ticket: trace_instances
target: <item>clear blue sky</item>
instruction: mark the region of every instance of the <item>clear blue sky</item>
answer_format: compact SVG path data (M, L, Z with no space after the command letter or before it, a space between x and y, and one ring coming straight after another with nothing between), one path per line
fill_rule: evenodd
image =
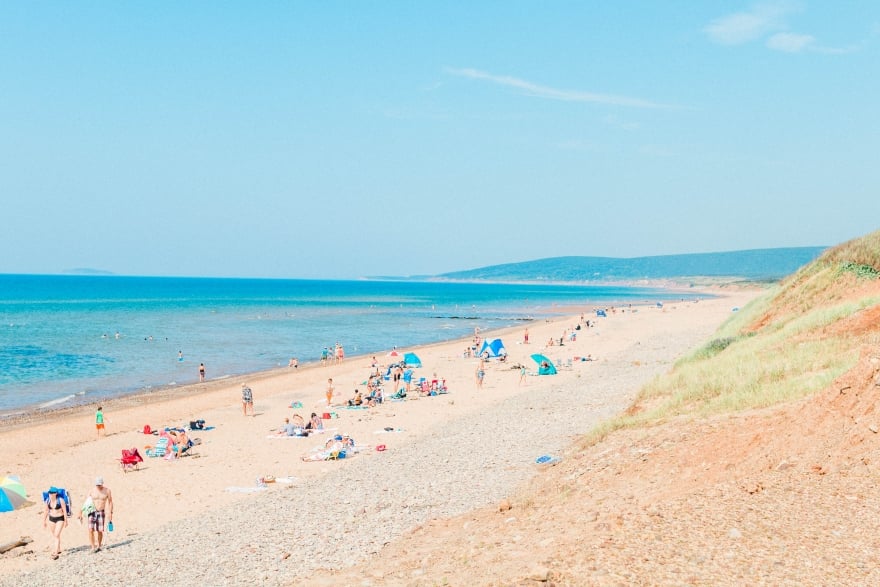
M621 257L835 244L880 228L880 2L623 1L502 2L3 2L0 6L0 188L3 220L0 273L54 273L85 267L132 275L166 275L346 278L382 274L429 274L568 254Z

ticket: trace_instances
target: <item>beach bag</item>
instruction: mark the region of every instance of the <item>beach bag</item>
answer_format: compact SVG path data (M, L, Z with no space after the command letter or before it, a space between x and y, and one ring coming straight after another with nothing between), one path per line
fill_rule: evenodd
M149 424L145 424L143 430L143 434L147 435L151 435L153 433Z
M204 428L205 421L203 420L198 420L194 421L190 421L189 425L191 430L203 430Z

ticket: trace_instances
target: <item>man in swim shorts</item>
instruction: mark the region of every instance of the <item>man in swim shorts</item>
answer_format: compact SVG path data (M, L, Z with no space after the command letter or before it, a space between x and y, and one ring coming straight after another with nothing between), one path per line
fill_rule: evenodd
M93 554L101 550L102 545L105 521L112 524L113 508L112 495L110 489L104 486L104 482L102 477L98 477L95 481L95 485L88 493L88 499L91 499L92 507L88 514L88 521L89 539ZM80 510L79 518L81 521L84 513Z

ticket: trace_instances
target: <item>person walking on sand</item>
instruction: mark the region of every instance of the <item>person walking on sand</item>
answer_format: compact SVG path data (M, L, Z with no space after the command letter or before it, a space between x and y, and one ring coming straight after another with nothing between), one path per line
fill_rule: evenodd
M520 368L520 374L519 385L522 385L526 383L527 371L526 367L523 364Z
M54 538L54 548L51 557L54 560L58 558L61 552L61 534L64 528L68 527L68 520L66 504L59 494L59 490L53 486L48 489L48 497L45 503L45 508L43 516L43 527L47 528L52 534Z
M110 489L104 486L103 477L97 477L94 486L88 493L85 504L79 515L79 519L82 520L84 511L87 511L89 539L93 554L98 552L102 549L105 521L112 530L112 519L114 508Z
M97 409L95 417L96 427L97 432L98 436L105 436L105 431L104 416L101 405Z
M253 417L254 413L253 394L251 388L245 384L242 384L242 399L243 415L247 416L248 408L250 408L251 414Z
M206 369L204 363L200 363L198 373L199 371L199 379L200 383L205 381Z
M525 344L529 344L529 332L527 328L524 333L523 343Z
M482 389L485 374L484 361L481 360L478 367L476 371L476 384L478 389Z
M332 404L332 400L334 393L334 389L333 382L332 378L328 378L328 386L326 392L326 399L327 405L329 408Z

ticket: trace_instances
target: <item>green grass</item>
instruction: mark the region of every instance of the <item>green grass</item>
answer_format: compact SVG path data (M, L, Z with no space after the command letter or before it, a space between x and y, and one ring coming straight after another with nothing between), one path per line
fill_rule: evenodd
M593 444L616 430L654 425L681 416L697 418L770 406L808 396L828 387L835 379L853 367L858 361L861 343L880 344L880 332L871 332L856 341L845 329L829 328L861 311L880 304L880 296L866 296L855 300L851 299L865 281L880 278L880 230L866 236L834 247L730 317L707 343L676 362L671 372L656 378L643 388L626 414L601 423L582 440L584 447Z

